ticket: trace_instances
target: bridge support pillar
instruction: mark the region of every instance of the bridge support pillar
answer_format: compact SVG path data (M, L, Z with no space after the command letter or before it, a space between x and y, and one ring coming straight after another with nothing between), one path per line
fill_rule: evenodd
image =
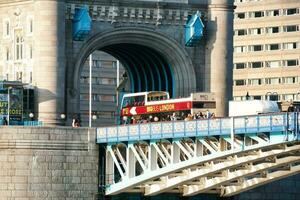
M36 103L38 115L38 119L48 125L58 125L62 124L61 114L65 112L64 105L65 107L65 66L66 62L65 55L65 1L42 0L44 1L39 0L34 2L35 10L35 21L36 25L34 27L35 41L39 41L35 43L34 74L34 85L36 85Z
M217 109L215 114L219 117L226 116L228 112L228 102L232 97L232 79L233 57L233 7L233 0L211 0L208 10L208 15L207 32L208 38L206 56L206 73L210 78L206 90L210 91L215 93L216 103L216 107Z

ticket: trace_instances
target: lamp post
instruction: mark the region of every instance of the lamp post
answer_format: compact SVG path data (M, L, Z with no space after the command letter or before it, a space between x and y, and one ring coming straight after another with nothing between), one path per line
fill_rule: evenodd
M7 110L7 124L10 125L10 89L13 87L8 87L8 91L7 96L8 94L7 99L8 97L7 103L8 101Z
M90 54L89 59L89 126L91 129L92 125L91 122L92 124L92 54Z

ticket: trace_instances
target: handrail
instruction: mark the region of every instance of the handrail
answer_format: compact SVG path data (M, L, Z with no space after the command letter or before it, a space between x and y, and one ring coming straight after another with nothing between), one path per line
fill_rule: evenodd
M230 117L225 118L200 119L189 121L170 121L146 123L145 124L123 125L108 127L97 128L97 143L104 143L119 142L143 140L176 138L223 135L230 135L232 128L235 134L247 134L263 132L293 131L298 132L299 128L299 113L288 113L275 113L269 114L233 117L233 124L232 126Z

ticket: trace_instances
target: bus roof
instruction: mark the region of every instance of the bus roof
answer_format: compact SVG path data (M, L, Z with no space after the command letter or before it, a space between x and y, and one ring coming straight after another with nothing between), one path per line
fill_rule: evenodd
M165 94L169 94L168 92L164 91L148 91L146 92L142 92L132 93L124 94L123 97L129 97L138 96L149 95L153 96Z

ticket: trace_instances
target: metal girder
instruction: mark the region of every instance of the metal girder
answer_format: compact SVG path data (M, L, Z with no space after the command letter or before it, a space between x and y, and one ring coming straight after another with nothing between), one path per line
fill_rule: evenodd
M222 196L226 197L235 195L240 193L254 188L274 181L288 177L296 174L300 172L300 165L298 162L298 164L294 166L290 166L290 170L286 171L279 171L268 173L266 173L266 177L254 178L246 180L239 186L228 186L222 189L221 196Z
M225 196L229 196L243 190L242 186L248 179L248 177L258 172L262 173L269 169L273 168L297 161L300 149L300 144L293 142L287 142L283 140L279 143L277 138L276 142L272 142L266 135L253 134L248 136L236 136L231 140L229 136L211 137L202 137L190 139L176 139L172 141L161 141L161 140L131 144L128 145L126 155L120 152L117 145L107 148L111 158L107 163L108 167L114 165L118 170L114 172L120 175L123 179L111 181L106 190L106 195L113 195L125 192L137 191L137 188L146 195L156 195L165 192L179 192L186 196L194 195L202 192L209 193L220 193ZM292 160L283 160L287 158L292 158ZM139 163L140 167L136 167L136 163ZM119 177L115 173L113 177Z
M217 188L228 185L232 185L230 183L235 180L237 180L241 178L254 175L260 172L264 171L278 167L280 167L287 164L300 161L300 157L298 156L289 156L289 157L277 159L275 163L263 163L255 165L253 165L248 169L241 170L237 170L232 172L228 172L222 177L217 177L209 179L205 179L207 180L201 184L191 184L184 186L183 191L183 196L191 196L195 195L199 193L205 193L205 192L214 188ZM240 182L239 185L241 184Z
M251 163L260 160L262 160L268 157L276 155L280 155L286 153L298 150L300 149L300 145L299 145L295 147L287 147L286 149L282 150L272 150L264 152L258 153L256 155L242 156L244 157L235 158L222 162L215 164L210 168L203 169L201 168L191 171L183 176L179 176L171 178L172 179L166 178L166 182L150 185L145 186L145 195L156 195L163 192L166 192L171 189L180 185L182 185L189 181L194 180L201 177L210 176L217 172L221 172L220 171L229 169L233 167L247 163Z

